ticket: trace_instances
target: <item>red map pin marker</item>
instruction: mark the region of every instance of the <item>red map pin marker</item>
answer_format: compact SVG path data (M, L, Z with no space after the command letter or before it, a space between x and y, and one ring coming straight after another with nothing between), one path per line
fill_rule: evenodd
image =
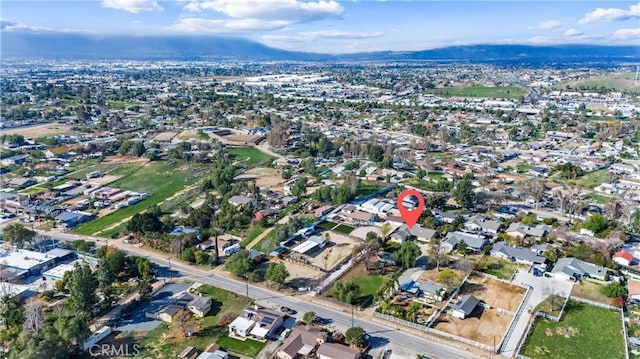
M424 198L421 193L415 190L411 189L402 192L398 197L397 201L397 205L402 217L409 228L413 227L419 218L423 210L425 205ZM409 210L405 208L403 202L404 198L409 196L414 196L418 199L418 203L417 207L413 210Z

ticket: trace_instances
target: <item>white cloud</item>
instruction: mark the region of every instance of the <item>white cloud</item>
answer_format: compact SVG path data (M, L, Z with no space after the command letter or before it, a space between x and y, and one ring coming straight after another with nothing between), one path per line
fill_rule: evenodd
M164 10L159 4L158 6L157 0L102 0L102 6L106 8L110 8L120 10L122 10L133 13L146 12L160 12Z
M624 29L620 29L615 31L612 36L615 39L619 40L640 39L640 28L628 28Z
M315 21L340 16L345 9L338 2L322 0L316 1L282 0L215 0L211 1L191 1L184 6L184 10L191 12L201 12L207 10L213 11L227 16L227 19L210 19L199 17L184 17L177 20L177 22L168 27L169 30L181 32L228 33L242 31L246 32L255 31L275 30L282 29L290 25Z
M561 25L559 21L555 20L551 20L549 21L543 22L538 25L537 28L539 29L546 30L559 28Z
M640 18L640 3L630 6L628 10L617 8L598 8L588 13L581 19L579 21L580 24L587 24L599 22L609 22L626 20L631 19Z
M319 31L301 32L295 35L265 35L261 38L268 41L289 42L307 42L321 40L353 40L375 38L382 36L384 34L380 32L349 32L337 30L323 30Z
M288 25L288 22L276 21L264 21L253 19L228 20L196 18L180 18L177 22L168 27L169 30L184 33L200 33L217 34L274 30L281 29Z
M576 37L584 34L583 33L583 32L572 28L565 31L564 34L565 37Z
M224 14L232 18L239 19L284 20L294 23L307 22L341 15L345 9L336 1L331 0L329 1L323 0L307 2L308 1L288 0L216 0L212 1L193 1L184 6L184 10L191 12L199 12L205 10L209 10Z

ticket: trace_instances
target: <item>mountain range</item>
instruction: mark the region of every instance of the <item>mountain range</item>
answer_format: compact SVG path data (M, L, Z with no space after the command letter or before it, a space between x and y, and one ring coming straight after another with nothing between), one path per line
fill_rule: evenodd
M475 45L447 47L420 51L388 51L335 55L289 51L266 46L257 42L239 38L210 37L202 36L128 36L120 35L100 36L71 33L4 31L0 34L0 43L3 59L11 58L133 60L221 60L264 61L447 61L486 63L552 64L571 63L640 63L640 47L632 46L564 45L553 46L501 45Z

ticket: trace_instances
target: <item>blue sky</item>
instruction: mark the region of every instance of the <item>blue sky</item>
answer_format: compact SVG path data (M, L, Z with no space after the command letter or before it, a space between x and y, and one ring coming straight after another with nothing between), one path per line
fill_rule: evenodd
M640 2L595 1L362 1L304 0L183 0L170 1L150 0L97 0L55 1L3 0L0 6L1 31L58 31L103 34L157 35L182 34L244 37L275 47L294 50L330 53L389 50L416 50L463 44L524 44L541 45L579 43L618 45L640 45Z

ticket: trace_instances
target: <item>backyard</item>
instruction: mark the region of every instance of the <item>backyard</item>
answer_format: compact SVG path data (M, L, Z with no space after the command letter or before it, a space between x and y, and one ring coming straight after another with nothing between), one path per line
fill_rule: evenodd
M485 256L480 259L480 264L482 264L482 268L480 268L480 271L497 277L506 280L510 280L515 271L518 266L514 262L503 260L493 257Z
M571 294L573 296L590 300L598 302L605 304L610 304L611 299L602 294L600 291L603 285L586 279L584 279L573 286Z
M346 283L349 282L355 282L359 288L359 292L356 301L356 305L363 307L367 307L373 304L375 295L380 288L388 281L389 281L391 276L390 274L384 275L369 273L363 261L352 269L340 279L340 282ZM331 290L327 293L331 296Z
M530 335L524 346L523 354L533 359L540 358L548 358L569 359L573 358L610 359L625 358L625 348L622 336L622 326L620 313L612 310L597 307L574 301L569 301L560 322L554 322L544 319L540 319L535 322Z

